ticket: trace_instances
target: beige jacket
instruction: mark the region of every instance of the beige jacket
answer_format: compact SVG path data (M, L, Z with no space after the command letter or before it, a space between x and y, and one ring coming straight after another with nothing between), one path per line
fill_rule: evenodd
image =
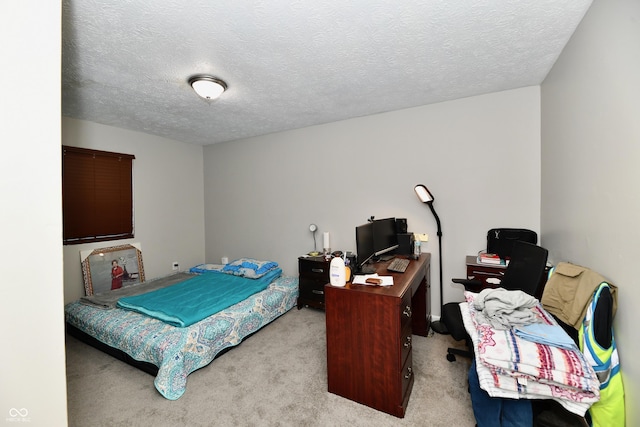
M556 266L545 286L541 301L544 308L559 319L579 330L595 291L602 282L609 283L613 301L613 313L614 317L617 307L617 287L612 284L601 275L585 267L563 262Z

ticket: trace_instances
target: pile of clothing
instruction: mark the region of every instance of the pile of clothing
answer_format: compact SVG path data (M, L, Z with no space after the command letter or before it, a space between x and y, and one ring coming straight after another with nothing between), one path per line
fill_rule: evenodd
M472 340L475 356L469 375L474 413L482 413L487 425L498 425L503 416L526 418L531 416L529 399L552 399L574 414L585 416L593 426L624 426L624 395L617 352L613 336L612 321L616 308L617 289L600 275L586 268L567 263L561 263L551 271L540 303L537 299L521 291L499 289L486 289L479 293L465 292L466 301L460 304L464 325ZM565 331L575 332L574 339ZM484 424L478 420L478 427Z
M466 302L460 304L464 323L474 345L476 370L480 386L491 397L514 399L554 399L571 412L583 416L589 407L599 399L599 381L594 371L573 341L549 313L544 310L538 300L521 291L510 291L499 288L484 290L478 294L465 291Z

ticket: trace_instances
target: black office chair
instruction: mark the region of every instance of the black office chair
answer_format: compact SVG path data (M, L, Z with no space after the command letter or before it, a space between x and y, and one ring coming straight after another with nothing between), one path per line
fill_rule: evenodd
M542 287L545 282L544 277L548 254L547 250L537 245L517 240L514 245L510 261L498 286L510 290L520 290L532 296L540 297ZM454 302L445 304L442 309L442 320L453 338L458 341L466 340L467 349L453 348L447 348L447 359L451 362L456 361L456 355L467 357L473 357L473 347L464 326L459 304ZM451 279L455 283L462 284L467 291L478 292L482 289L482 282L478 280L462 279Z

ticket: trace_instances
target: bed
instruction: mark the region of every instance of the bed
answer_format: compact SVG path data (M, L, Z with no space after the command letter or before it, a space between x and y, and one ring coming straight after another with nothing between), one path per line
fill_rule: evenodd
M270 264L267 273L258 270L266 266L265 262L244 258L223 266L204 264L194 267L190 271L147 282L142 284L80 299L65 306L65 319L69 333L156 376L153 384L160 394L170 400L176 400L185 393L188 374L207 365L220 353L241 343L243 339L257 331L295 306L298 293L298 278L283 276L279 268ZM266 278L268 282L259 290L199 320L192 318L193 303L189 303L188 319L175 321L153 317L127 305L127 301L136 302L147 297L157 300L159 295L177 289L195 283L199 286L213 287L219 282L225 282L227 287L234 287L246 293L245 287L254 286L254 281ZM212 304L198 304L206 307Z

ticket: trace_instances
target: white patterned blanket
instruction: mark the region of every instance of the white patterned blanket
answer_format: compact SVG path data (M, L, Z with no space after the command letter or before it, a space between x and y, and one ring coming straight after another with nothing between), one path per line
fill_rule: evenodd
M476 320L477 312L473 307L473 301L477 293L465 292L466 301L460 304L465 327L473 342L480 385L490 396L517 399L554 399L570 412L583 416L589 407L599 399L599 382L593 370L579 350L570 350L525 340L517 336L513 329L497 330L486 324L480 323ZM557 325L553 317L538 304L532 310L544 324Z

